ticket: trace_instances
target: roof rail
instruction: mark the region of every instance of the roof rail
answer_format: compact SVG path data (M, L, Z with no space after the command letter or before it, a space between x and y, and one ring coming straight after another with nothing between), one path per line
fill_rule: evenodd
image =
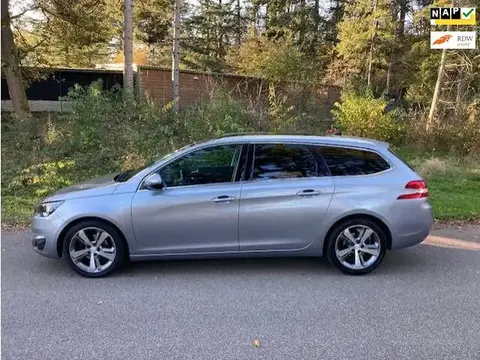
M275 135L275 133L269 132L237 132L235 133L226 133L221 136L222 137L240 136L245 135Z

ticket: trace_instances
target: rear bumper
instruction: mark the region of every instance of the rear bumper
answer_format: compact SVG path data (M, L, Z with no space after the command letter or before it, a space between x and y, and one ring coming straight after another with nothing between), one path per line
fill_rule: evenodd
M426 199L415 199L413 200L398 200L393 207L392 218L391 216L393 226L392 231L392 243L391 250L397 250L412 246L423 242L428 235L433 224L432 208Z
M391 250L397 250L416 245L424 241L428 235L430 231L430 228L426 229L424 229L420 231L413 233L397 237L394 239L392 239L392 246Z
M57 239L64 221L54 213L49 216L44 218L35 216L31 219L32 230L33 234L32 239L32 246L36 252L46 257L58 259L59 257L57 250Z

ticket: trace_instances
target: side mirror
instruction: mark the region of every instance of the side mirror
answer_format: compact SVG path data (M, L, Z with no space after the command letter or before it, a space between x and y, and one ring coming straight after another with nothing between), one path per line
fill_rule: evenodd
M144 186L148 189L153 190L159 190L163 188L164 188L164 183L162 177L157 173L153 173L146 178L144 182Z

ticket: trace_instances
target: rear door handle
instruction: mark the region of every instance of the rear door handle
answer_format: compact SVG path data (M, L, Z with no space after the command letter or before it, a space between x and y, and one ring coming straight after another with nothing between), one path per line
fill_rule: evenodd
M235 200L237 198L235 197L234 197L226 195L222 195L211 199L211 202L216 203L230 202Z
M321 192L313 189L306 189L298 192L297 193L298 196L316 196L321 194Z

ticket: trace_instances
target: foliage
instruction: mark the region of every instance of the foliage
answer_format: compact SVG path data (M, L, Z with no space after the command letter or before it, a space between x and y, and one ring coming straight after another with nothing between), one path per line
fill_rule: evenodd
M318 134L328 128L331 114L346 133L383 139L417 148L471 156L480 152L480 50L448 50L445 62L445 71L431 128L426 132L425 111L430 105L437 78L441 52L429 49L429 6L450 6L447 0L362 0L354 1L338 0L322 3L318 0L285 1L281 0L218 1L202 0L193 3L183 0L181 15L181 68L193 68L218 72L235 72L262 78L261 87L256 94L242 100L217 89L202 103L186 108L175 114L166 106L155 104L147 98L126 102L118 88L105 93L97 84L87 89L77 88L68 96L73 111L56 116L43 116L39 119L14 119L3 116L2 156L4 173L2 192L5 196L6 212L11 219L24 218L28 207L43 194L69 183L104 173L138 166L161 154L189 142L229 132L250 130ZM116 0L31 0L34 10L25 12L27 4L14 9L20 13L12 14L12 28L21 65L92 67L99 63L123 61L122 40L122 5ZM136 62L164 66L171 66L171 29L173 2L165 0L139 0L134 2L134 26ZM305 94L317 84L339 84L345 88L341 99L332 113L329 106L313 101L303 101L292 95ZM26 84L46 74L23 66L22 73ZM381 95L395 96L395 102L386 102ZM468 5L480 8L480 0L473 0ZM468 177L469 195L475 181ZM446 174L450 171L439 165L437 169ZM461 211L457 209L447 212L453 216ZM386 107L395 107L400 110L387 111ZM432 159L429 164L441 164Z
M140 0L135 4L134 11L135 21L137 24L137 29L136 33L137 37L140 41L148 46L156 45L164 43L169 38L171 22L173 21L173 1L165 0Z
M292 37L286 37L282 41L271 39L265 36L249 37L238 49L236 49L230 55L229 60L235 70L241 73L264 78L277 83L284 81L308 81L316 78L312 75L315 71L312 62L294 45Z
M17 20L17 39L24 53L23 64L31 65L74 67L92 67L98 63L105 63L112 51L110 43L120 36L122 28L118 21L121 19L121 10L115 0L98 1L94 0L36 0L37 16L29 18Z
M219 72L226 70L227 66L225 59L230 42L238 36L236 35L242 32L243 21L238 17L234 10L234 1L218 2L214 2L210 0L200 0L186 20L184 26L183 45L186 49L183 59L183 63L190 68Z
M2 214L4 221L11 223L23 223L27 221L33 206L44 197L61 187L94 177L138 167L188 143L218 136L228 132L255 131L269 131L323 134L329 123L322 123L321 114L326 110L313 103L301 111L285 102L285 97L280 93L271 94L270 106L263 108L255 107L251 103L237 100L221 89L217 89L204 102L182 109L176 116L168 106L161 107L147 99L125 102L122 92L118 89L107 91L103 90L100 82L87 88L75 87L66 99L71 103L71 111L57 115L43 114L37 118L14 119L2 114ZM433 191L432 198L443 209L437 213L437 217L473 217L472 212L479 206L474 204L462 209L447 204L441 183L447 181L441 176L449 173L450 168L439 167L428 170L428 177L433 179L431 187L439 189L439 195ZM342 105L351 101L370 110L375 114L380 114L380 101L362 95L344 95ZM465 192L456 195L466 197L478 183L478 163L470 165L474 169L463 184ZM385 123L374 122L373 135L369 131L368 136L379 134L379 138L386 138ZM351 109L353 105L346 105L336 110ZM463 166L458 165L459 172Z
M352 92L346 92L342 94L341 103L336 103L333 112L336 122L343 131L347 134L358 136L387 140L397 139L403 132L404 128L398 119L399 115L398 111L385 112L387 101L374 98L371 94L363 95L359 95Z
M447 122L441 123L436 126L429 132L424 131L427 115L425 111L409 112L409 120L406 127L406 143L417 148L430 149L434 149L441 152L457 153L462 155L475 154L480 154L480 113L478 105L470 108L470 116L463 118L456 118L454 122Z
M391 17L390 1L384 0L357 0L359 1L347 2L344 12L344 16L338 26L338 42L336 50L339 56L339 60L343 63L343 67L347 69L350 77L361 74L366 74L369 52L373 50L373 60L376 65L385 67L388 62L389 53L394 41L395 23Z
M174 114L168 105L163 107L156 104L147 99L125 102L122 91L118 88L108 91L103 90L102 84L98 81L87 88L74 87L65 100L69 102L71 111L59 114L43 114L39 117L17 120L2 113L2 188L3 204L2 213L7 221L25 221L25 214L30 214L30 209L37 201L61 187L97 176L141 166L188 143L220 136L225 133L256 131L286 131L306 125L305 132L323 134L324 127L318 120L319 107L312 106L309 115L307 109L299 115L294 108L283 103L280 97L272 101L273 107L258 108L247 102L236 100L227 92L217 88L204 102L180 110L179 114Z
M149 50L145 45L141 46L134 46L133 51L133 63L137 65L144 65L148 64ZM124 62L124 54L123 50L119 50L114 56L112 60L113 63L119 64L123 64Z
M273 132L278 133L287 130L295 125L297 121L297 118L293 112L295 106L286 104L287 100L286 95L279 94L272 82L269 87L269 110L268 112L271 119L271 124Z

